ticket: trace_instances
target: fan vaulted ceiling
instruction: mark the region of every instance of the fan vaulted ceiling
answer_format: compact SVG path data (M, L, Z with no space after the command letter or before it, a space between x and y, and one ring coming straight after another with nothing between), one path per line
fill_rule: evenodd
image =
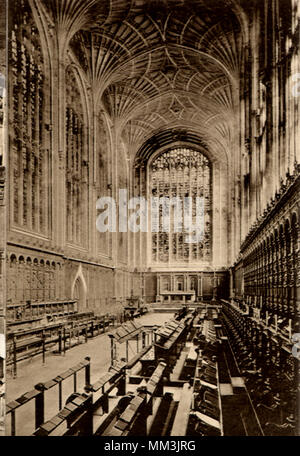
M139 147L156 132L173 126L189 128L198 133L207 143L224 145L232 133L234 124L234 114L239 98L238 83L242 66L246 15L238 0L80 0L47 0L45 6L65 37L71 48L74 61L80 68L93 91L95 102L99 102L118 128L125 142L135 148Z

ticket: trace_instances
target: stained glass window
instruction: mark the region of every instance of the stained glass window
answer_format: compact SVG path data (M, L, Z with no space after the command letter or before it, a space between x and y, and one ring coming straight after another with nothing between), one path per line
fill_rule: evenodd
M211 170L210 163L207 157L198 151L186 148L176 148L163 153L154 159L150 166L150 196L158 198L179 198L182 203L182 211L183 221L181 230L174 226L174 218L170 210L170 229L168 233L163 227L163 206L159 204L158 232L151 232L152 263L182 263L209 262L211 257ZM203 213L202 220L203 225L201 239L196 237L192 243L190 237L191 231L184 223L184 202L188 198L192 201L191 210L193 226L196 226L197 219L196 214L197 208L196 201L201 201Z
M9 51L9 65L11 89L10 94L10 118L11 126L10 130L11 156L10 164L11 170L12 214L12 221L14 225L30 231L47 235L49 227L49 216L48 207L50 187L49 176L49 152L47 145L49 138L49 134L45 129L45 125L48 121L45 114L47 101L49 97L49 90L48 81L45 75L44 64L40 41L27 2L21 1L13 5L13 23L11 33Z
M66 100L66 155L67 179L66 186L67 208L67 238L70 243L81 246L86 246L87 238L87 198L88 166L86 140L84 119L82 101L81 96L75 75L71 68L66 74L66 85L67 89Z

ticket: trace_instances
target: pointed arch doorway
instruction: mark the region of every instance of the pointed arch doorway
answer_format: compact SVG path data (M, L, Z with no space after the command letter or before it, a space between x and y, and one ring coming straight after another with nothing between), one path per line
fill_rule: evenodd
M87 288L85 280L82 271L81 265L80 265L73 283L72 290L72 299L73 299L77 301L77 311L80 312L87 308Z

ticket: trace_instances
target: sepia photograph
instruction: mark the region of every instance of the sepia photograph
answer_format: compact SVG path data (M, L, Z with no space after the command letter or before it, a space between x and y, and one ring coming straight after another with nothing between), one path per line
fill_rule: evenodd
M299 43L300 4L298 0L0 0L0 437L97 436L103 451L197 453L205 437L299 437L300 283L299 254L300 127L299 122L300 74Z

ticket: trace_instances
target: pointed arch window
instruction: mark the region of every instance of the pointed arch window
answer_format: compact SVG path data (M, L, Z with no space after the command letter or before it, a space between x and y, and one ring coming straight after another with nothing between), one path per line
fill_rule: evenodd
M12 2L11 9L11 16L13 20L11 27L8 54L9 52L9 61L10 97L9 104L11 108L9 112L11 153L10 158L11 182L11 208L12 224L23 229L48 236L50 227L50 216L49 205L51 188L50 175L49 131L45 130L45 125L49 125L49 115L47 111L50 99L49 84L40 39L27 1L22 0L18 2Z
M196 242L187 242L187 236L189 232L184 226L180 232L174 228L174 223L172 223L172 216L170 216L171 223L169 232L164 232L162 224L162 206L159 207L159 227L158 232L151 233L151 247L152 263L187 263L208 262L211 258L211 203L212 199L211 194L211 164L207 157L199 151L183 147L172 149L157 156L150 165L149 173L150 193L151 197L166 197L168 198L179 197L183 202L185 197L192 197L192 220L194 225L196 222L196 197L202 198L203 204L203 235L201 240Z
M70 67L66 73L66 172L67 228L67 238L69 243L79 246L86 247L87 237L87 220L88 170L86 130L82 98L75 73Z

